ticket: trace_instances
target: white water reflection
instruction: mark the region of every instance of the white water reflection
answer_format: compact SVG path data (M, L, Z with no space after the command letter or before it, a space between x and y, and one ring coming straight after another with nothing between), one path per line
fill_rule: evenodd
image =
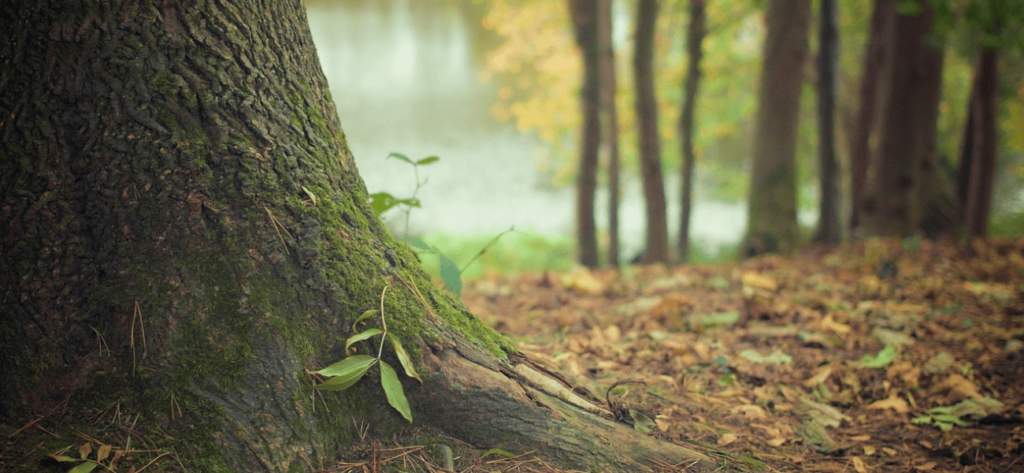
M482 34L477 20L468 18L469 8L452 0L307 0L308 17L317 51L341 119L342 126L360 172L370 192L385 191L401 198L410 195L415 186L412 169L397 160L384 158L391 152L400 152L414 159L432 155L440 156L442 161L422 169L421 175L430 181L418 192L424 207L411 212L410 226L411 233L497 233L510 227L566 236L573 234L573 189L553 191L540 189L533 159L543 143L518 131L510 124L497 123L488 111L496 94L492 86L480 83L477 76L483 60L473 57L473 40ZM739 240L746 220L745 205L704 201L694 205L693 239L713 247ZM628 255L642 248L644 221L642 194L636 181L625 183L620 221L624 255ZM678 229L678 180L667 179L670 229ZM605 196L598 194L598 224L606 227ZM387 215L393 224L403 221L396 210Z

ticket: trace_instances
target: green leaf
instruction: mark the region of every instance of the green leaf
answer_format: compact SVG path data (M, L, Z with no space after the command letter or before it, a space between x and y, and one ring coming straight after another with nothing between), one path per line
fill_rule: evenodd
M421 201L417 198L407 198L405 199L397 199L395 204L405 205L410 207L421 208Z
M430 156L419 160L414 164L418 165L428 165L439 161L441 159L437 156Z
M433 250L433 248L428 244L421 239L417 237L411 237L405 240L409 245L416 249L427 251Z
M59 462L77 462L82 461L78 458L76 458L64 455L50 455L50 457Z
M93 471L98 465L96 462L88 462L82 463L67 471L69 473L88 473Z
M370 195L370 202L372 210L375 214L380 215L389 210L398 204L398 199L397 199L388 193L384 192L379 192Z
M438 252L440 263L440 275L447 288L458 297L460 297L462 287L461 276L461 272L456 264L452 260L442 253Z
M353 328L360 322L368 318L375 316L379 312L374 309L370 309L361 314L353 323Z
M513 454L504 450L495 448L488 450L481 455L481 458L485 457L492 454L506 458L514 458L517 456Z
M332 378L314 387L319 389L340 391L344 390L358 382L372 366L378 362L377 358L372 357L365 355L354 355L317 372L322 375L332 377Z
M389 154L388 158L394 158L399 159L412 165L417 165L411 159L404 155L399 153L397 153L393 152Z
M636 410L630 409L629 413L634 422L634 429L645 434L651 432L657 427L655 422L648 416L642 412Z
M866 355L858 361L858 367L864 368L877 369L886 367L891 364L899 353L898 349L892 345L887 345L875 356Z
M383 333L382 330L375 328L371 328L350 337L346 340L345 350L348 354L349 347L353 344L360 341L365 340L372 337L377 335Z
M412 419L411 409L405 396L403 388L394 369L385 362L380 360L381 376L381 382L389 403L393 407L407 420L411 423Z
M402 345L399 339L392 334L388 333L388 340L390 341L407 376L417 379L422 385L423 381L415 370L411 358Z

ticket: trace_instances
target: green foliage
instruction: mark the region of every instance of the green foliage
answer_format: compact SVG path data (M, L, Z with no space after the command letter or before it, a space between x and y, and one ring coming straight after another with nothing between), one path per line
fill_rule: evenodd
M382 291L380 321L383 329L370 328L349 337L346 341L345 349L348 357L314 373L329 378L322 383L314 386L318 389L332 391L343 391L356 384L374 366L379 366L381 383L389 404L399 412L407 421L412 422L411 409L395 370L381 358L386 340L390 343L407 376L417 379L422 383L422 379L415 370L412 360L397 337L388 332L383 310L383 300L384 294ZM349 351L353 344L371 339L377 336L382 336L376 357L353 353ZM353 330L361 322L377 314L376 310L369 310L360 315L353 324Z
M892 345L887 345L875 355L866 355L858 361L857 366L862 368L877 369L885 368L891 364L899 353L899 349Z
M964 418L971 418L975 419L1002 412L1003 404L995 399L986 397L978 399L967 399L952 406L941 406L930 409L927 414L913 418L912 423L916 425L933 425L944 431L951 430L954 426L965 427L972 425Z
M412 166L415 176L415 188L411 197L403 199L397 198L386 192L379 192L370 195L371 206L375 214L380 215L397 206L401 206L405 215L405 237L409 238L409 216L412 209L421 207L421 204L416 195L420 189L427 182L420 180L418 172L419 166L429 165L437 162L441 159L436 156L431 156L414 161L403 154L392 152L386 159L395 158L407 163Z

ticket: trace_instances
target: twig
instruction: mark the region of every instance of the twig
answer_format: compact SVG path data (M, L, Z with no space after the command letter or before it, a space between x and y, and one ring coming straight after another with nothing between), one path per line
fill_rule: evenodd
M384 311L384 299L387 287L389 286L385 285L382 291L380 302L380 312L383 329L382 337L377 358L380 359L382 355L383 349L384 344L387 337L387 332L386 321Z
M514 225L508 230L504 231L496 236L491 240L475 255L464 266L460 271L460 275L463 272L473 263L487 251L495 244L496 244L501 237L510 232L514 231Z
M426 309L430 315L436 319L437 315L434 313L421 294L414 282L411 284L407 282L395 271L395 275L403 284L403 285L417 296L421 303Z
M286 254L290 254L284 239L279 230L283 230L289 237L291 240L293 238L287 230L281 223L272 213L268 207L264 204L264 208L270 219L277 235L285 250Z

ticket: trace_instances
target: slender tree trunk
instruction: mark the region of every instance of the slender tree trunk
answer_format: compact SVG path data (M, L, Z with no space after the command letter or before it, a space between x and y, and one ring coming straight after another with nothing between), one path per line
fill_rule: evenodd
M977 80L972 83L972 90L966 105L967 110L960 152L960 159L957 171L956 194L957 223L966 229L966 213L971 177L972 162L974 157L974 141L975 117L974 110L977 93Z
M743 253L748 256L766 252L784 252L793 250L798 242L799 234L796 211L796 176L795 161L799 108L804 68L808 53L808 35L810 15L810 0L769 0L766 17L767 31L759 90L759 107L756 122L754 162L748 206L748 229Z
M620 165L618 123L616 99L617 87L614 47L612 39L612 0L598 0L602 83L601 81L604 131L602 133L608 157L609 217L609 237L608 260L610 266L618 267L620 263L619 220L620 178Z
M828 244L838 243L841 238L841 231L839 201L839 173L835 150L834 120L837 83L838 36L836 0L821 0L819 30L818 79L819 171L820 190L818 230L815 236L815 241Z
M654 38L658 9L657 0L638 0L637 23L635 38L634 66L636 95L636 114L638 122L640 161L646 207L647 226L646 245L643 262L648 263L668 262L669 252L667 228L665 195L661 162L657 104L655 93L653 68Z
M995 48L983 47L980 52L976 69L974 89L976 93L972 113L975 125L973 139L973 156L970 168L970 182L966 210L966 224L967 236L971 238L987 236L992 194L998 147L998 125L997 121L998 103L998 52Z
M695 160L693 141L694 116L701 73L700 64L702 57L702 42L706 33L705 0L690 0L690 22L687 34L688 67L684 87L684 100L679 125L682 147L681 183L682 181L680 228L678 238L678 250L679 260L684 263L688 262L690 241L689 237L693 191L693 175Z
M578 468L635 471L657 459L673 463L702 456L684 448L654 440L609 419L609 412L592 403L590 413L569 405L570 396L528 381L539 373L504 340L432 283L409 248L393 239L366 203L367 193L347 147L299 0L233 4L200 0L187 6L172 2L3 3L0 22L9 29L0 39L0 85L0 229L0 318L0 419L21 426L28 417L65 414L66 420L39 420L62 426L114 404L154 437L154 446L171 451L192 471L303 471L332 462L341 448L360 438L356 423L373 425L371 434L390 435L409 424L384 403L385 396L372 374L345 393L313 393L307 372L342 358L356 318L369 309L380 309L390 332L404 343L425 383L401 377L417 427L433 427L479 446L537 453ZM394 355L385 349L385 360L397 367Z
M600 51L598 33L598 7L593 1L577 0L570 0L570 9L577 43L583 55L584 81L580 94L583 113L583 128L581 132L580 158L577 177L576 202L577 250L579 262L586 267L597 267L599 263L598 258L594 204L595 198L598 155L601 137L600 116L601 90Z
M862 208L865 227L869 235L912 235L920 229L925 209L935 194L935 129L941 86L942 50L930 45L927 38L932 29L934 11L925 3L924 11L914 17L895 14L884 78L885 89L882 94L883 109L879 123L879 145L872 158L873 180L869 183Z
M879 83L887 51L887 31L891 26L894 9L893 0L875 0L870 23L870 33L863 59L863 66L859 94L859 108L854 132L851 137L850 153L851 169L851 198L850 229L855 229L860 226L863 200L871 154L870 140L875 128L878 100Z

